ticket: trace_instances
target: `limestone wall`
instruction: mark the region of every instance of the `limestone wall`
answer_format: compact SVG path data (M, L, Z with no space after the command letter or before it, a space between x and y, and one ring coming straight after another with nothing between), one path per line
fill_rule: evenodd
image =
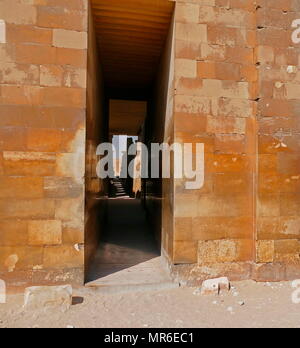
M258 279L293 279L299 277L300 263L300 132L299 124L300 108L300 82L299 78L300 42L292 41L292 33L297 29L292 27L293 21L300 18L300 1L287 1L259 1L260 7L257 12L257 24L260 29L257 32L256 60L259 65L259 77L258 90L259 98L257 114L257 226L256 234L257 244L256 260L259 265L254 276Z
M254 6L245 7L245 1L232 4L218 1L187 1L177 3L176 18L176 50L175 71L176 77L175 116L175 138L177 142L194 143L200 142L205 144L205 182L202 190L185 190L185 180L177 180L175 206L175 242L174 263L195 263L201 266L213 265L214 271L223 273L224 263L243 263L254 260L254 215L255 135L256 86L257 74L254 55L256 19ZM240 272L247 272L247 268L242 265Z
M300 6L298 1L289 0L285 1L271 0L256 1L222 0L188 0L177 1L176 18L176 53L175 70L176 78L175 115L175 139L180 142L201 142L205 144L205 184L201 190L189 191L185 190L183 181L178 180L176 186L175 211L175 244L173 263L192 266L176 266L173 271L190 281L220 275L229 275L232 279L253 278L259 280L270 280L289 279L299 274L299 169L299 134L298 119L300 95L298 85L299 46L292 41L292 22L300 16Z
M162 53L157 72L153 89L152 97L149 101L148 106L148 116L145 127L146 133L146 143L151 150L151 143L166 143L172 146L174 139L174 127L173 116L174 94L174 20L173 17L169 30L164 49ZM173 232L174 216L173 217L174 208L173 204L174 192L173 167L171 170L171 178L146 180L146 208L149 216L149 220L152 224L157 241L162 248L162 252L168 259L172 259L173 247ZM162 165L166 158L160 157L160 169Z
M205 182L201 190L185 190L186 179L159 181L148 201L148 207L162 208L162 216L158 214L157 235L161 234L163 249L169 260L174 274L190 282L218 275L227 275L232 279L282 280L299 277L300 263L300 166L300 134L299 127L300 97L299 78L300 34L296 31L299 20L292 29L292 23L300 17L299 0L178 0L176 4L175 17L161 62L154 94L147 142L203 143L205 147ZM101 59L98 55L92 25L88 41L88 0L0 0L0 278L6 280L11 287L31 283L72 282L82 284L84 279L84 265L88 264L97 244L96 231L105 217L105 203L99 210L96 202L104 203L105 185L95 177L95 148L108 134L102 84ZM93 214L96 208L101 214Z
M105 225L105 220L107 197L107 183L97 177L96 167L99 159L96 155L97 146L102 143L108 141L108 113L105 106L105 97L103 73L101 63L101 56L94 28L94 20L91 8L89 8L88 43L87 80L87 95L86 118L86 145L85 149L86 153L85 182L85 238L84 242L85 246L85 268L86 274L99 243L99 239Z
M58 282L83 282L83 265L84 251L80 244L84 242L84 189L86 90L87 44L87 0L35 0L31 1L15 0L0 0L0 19L4 20L6 32L0 43L0 205L0 278L6 280L11 288L29 283Z

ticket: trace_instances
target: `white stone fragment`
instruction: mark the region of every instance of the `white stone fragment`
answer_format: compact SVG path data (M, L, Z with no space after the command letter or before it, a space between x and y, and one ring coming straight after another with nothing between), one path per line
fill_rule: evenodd
M0 19L0 42L1 44L5 44L6 42L6 24L4 20Z
M291 65L287 67L287 71L289 74L296 73L297 72L297 68L298 67L294 66Z
M201 295L210 295L214 294L218 295L219 294L221 290L225 290L229 291L230 289L230 283L228 279L229 278L223 277L222 278L212 279L204 281L202 285L201 291Z
M0 279L0 304L5 304L6 302L6 285L5 281L4 281Z
M72 285L64 285L62 286L52 286L30 287L25 290L24 303L24 309L35 310L53 308L57 308L62 310L63 312L67 310L71 307L72 303Z
M284 84L281 82L279 81L275 83L275 87L278 89L282 88Z

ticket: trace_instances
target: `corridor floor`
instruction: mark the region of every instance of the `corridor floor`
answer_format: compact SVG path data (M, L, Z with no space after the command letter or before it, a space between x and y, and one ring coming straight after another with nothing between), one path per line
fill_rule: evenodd
M135 199L124 198L122 199L110 199L108 203L108 221L105 235L103 236L93 264L91 267L87 286L92 287L122 287L142 286L170 284L171 280L167 272L162 264L160 254L157 247L144 211L140 201Z

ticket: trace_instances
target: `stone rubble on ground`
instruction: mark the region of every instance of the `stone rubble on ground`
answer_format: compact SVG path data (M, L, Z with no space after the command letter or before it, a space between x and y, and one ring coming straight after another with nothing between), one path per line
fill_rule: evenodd
M221 277L223 278L210 279L203 282L201 289L201 295L219 295L220 291L225 290L225 291L229 291L230 289L230 283L227 277Z
M198 295L196 296L201 295L201 289L196 289L193 293L193 295Z

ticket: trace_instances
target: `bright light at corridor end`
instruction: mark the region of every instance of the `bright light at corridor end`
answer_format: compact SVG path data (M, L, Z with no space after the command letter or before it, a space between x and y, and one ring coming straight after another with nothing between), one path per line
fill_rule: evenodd
M129 177L136 179L140 178L145 179L151 178L152 179L172 179L170 178L186 180L185 185L186 189L191 190L201 189L203 187L205 178L205 170L204 163L205 157L204 153L205 147L203 143L191 144L193 143L175 143L172 145L165 143L161 144L157 143L152 143L149 150L144 143L133 143L128 147L127 155L123 156L123 160L125 160L125 164L122 169L120 177L125 179ZM96 169L98 177L102 179L115 177L115 163L117 148L111 143L103 143L98 146L96 156L101 156ZM127 161L130 156L135 158L128 162ZM152 164L149 171L149 162ZM171 163L174 163L173 168ZM172 155L174 159L172 162Z

